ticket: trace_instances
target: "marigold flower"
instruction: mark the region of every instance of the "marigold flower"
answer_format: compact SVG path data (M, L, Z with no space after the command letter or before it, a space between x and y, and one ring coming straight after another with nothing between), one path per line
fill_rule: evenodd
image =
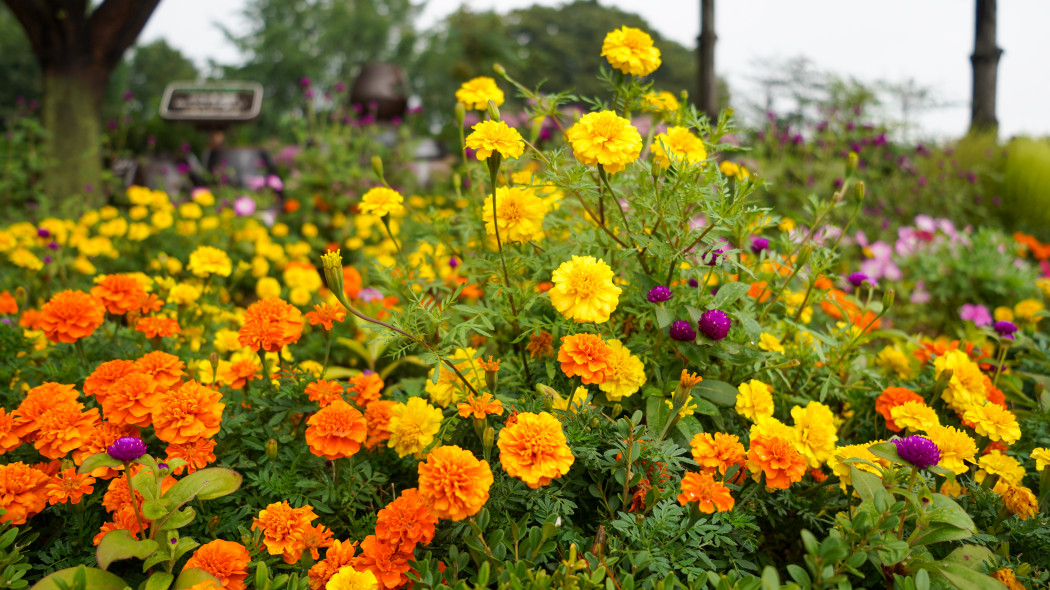
M935 426L940 426L939 417L934 409L928 406L922 401L908 401L902 404L894 406L890 409L890 417L895 425L901 428L905 428L911 431L926 431Z
M366 408L379 399L385 384L383 380L378 373L372 372L362 373L351 377L347 392L349 398L360 407Z
M158 393L164 389L150 375L140 372L132 372L119 379L108 388L104 397L97 397L107 420L118 425L130 425L143 427L151 425L151 415L158 400Z
M323 407L337 400L342 400L342 395L345 391L343 386L337 382L320 379L307 385L305 391L309 399L317 403Z
M249 347L254 351L277 352L283 347L299 340L302 332L302 316L298 309L279 298L273 297L260 300L249 306L245 313L245 322L239 332L239 342L244 346Z
M488 101L492 100L498 108L504 101L504 93L497 85L493 78L484 76L475 78L463 83L455 94L457 101L463 104L467 109L476 110L486 110L488 106Z
M530 358L553 356L552 335L545 330L541 330L538 334L531 335L526 349L530 354Z
M198 568L217 578L221 583L223 588L229 590L243 590L245 586L244 581L248 573L247 569L250 562L250 554L246 547L239 543L217 539L199 547L182 568Z
M1048 466L1050 466L1050 448L1034 448L1029 456L1036 461L1036 471L1040 472Z
M470 134L465 139L465 147L476 151L475 155L478 160L484 160L492 156L494 152L505 158L519 158L524 152L525 143L519 132L502 121L489 121L480 122L474 125ZM491 219L491 210L488 215ZM497 200L499 195L497 190Z
M795 446L803 454L810 468L818 468L832 453L838 438L835 430L834 413L825 405L815 401L810 401L805 407L795 406L791 409L791 415L794 422Z
M616 402L637 392L645 382L646 378L642 361L632 354L630 350L623 346L619 340L609 340L605 342L608 348L608 354L606 358L605 380L599 384L599 389L605 393L608 400Z
M998 451L994 451L980 457L978 461L979 470L975 478L980 483L987 474L996 475L1000 477L1002 481L1015 486L1021 486L1025 474L1025 470L1019 461L1010 456Z
M294 536L318 517L313 511L313 507L308 505L298 508L294 508L286 501L278 503L272 503L262 510L257 517L253 519L252 530L261 530L264 536L263 542L270 555L283 555L286 563L295 563L298 559L303 547ZM289 561L290 556L296 557Z
M908 389L903 387L887 387L877 399L875 406L876 412L880 414L886 421L886 425L889 430L896 432L900 431L902 427L895 424L892 418L891 411L894 407L898 406L907 402L914 402L925 403L923 397Z
M37 421L38 428L34 434L34 446L41 455L50 459L59 459L64 457L70 452L82 446L90 437L100 419L98 409L94 408L81 412L82 406L78 404L59 404L44 413Z
M386 215L397 214L401 213L404 209L403 205L404 197L396 191L385 187L374 187L364 194L358 208L362 214L368 214L382 217Z
M201 245L197 247L190 255L187 269L196 276L201 277L207 277L213 274L224 277L228 277L232 271L232 263L228 255L224 251L214 247Z
M879 475L878 469L865 463L846 463L845 460L854 458L863 459L875 465L884 464L885 461L871 452L869 448L881 440L866 443L836 447L831 457L826 460L833 473L839 477L841 489L845 492L848 486L852 484L850 466L855 466L860 470Z
M613 67L625 73L641 77L649 75L661 65L661 54L659 49L654 46L652 37L640 29L624 26L619 29L609 32L603 41L601 56L606 58Z
M367 431L365 419L361 412L340 399L336 400L321 409L307 420L308 427L305 434L307 443L312 453L332 460L351 456L357 453L365 440Z
M1001 441L1008 445L1015 443L1020 438L1021 432L1017 420L1013 413L997 404L989 402L982 405L976 405L965 411L962 418L967 422L973 423L973 427L978 434L986 437L993 441Z
M489 498L489 490L494 480L488 461L476 459L471 452L454 445L439 447L430 452L426 460L418 465L419 480L418 489L421 495L428 503L433 514L441 519L462 520L477 513Z
M403 554L411 554L418 543L428 544L433 539L438 518L431 513L424 499L415 488L409 488L402 491L398 497L378 512L375 533L377 539L390 545Z
M969 469L965 462L973 462L977 451L976 442L965 433L951 426L934 426L926 431L927 437L934 442L941 454L939 466L952 471L958 476L964 473Z
M901 350L894 346L885 346L878 354L876 361L877 365L894 372L899 379L909 379L913 376L914 372L912 365L912 360Z
M395 547L378 539L375 535L369 535L362 540L360 547L361 553L354 561L353 568L360 572L367 571L374 575L379 587L386 589L398 588L404 585L408 580L405 574L409 569L408 558L412 555L406 555ZM328 587L335 587L331 580ZM337 573L333 580L341 574Z
M608 345L598 336L593 334L578 334L563 337L557 358L564 373L569 377L580 376L583 384L600 384L606 379L606 372L609 368L608 359L610 353Z
M144 334L146 338L159 338L172 337L178 335L181 329L177 320L169 318L155 317L144 317L139 319L135 326L135 330Z
M430 377L424 386L430 400L443 408L454 402L457 402L465 396L468 390L458 375L443 363L439 363L431 372ZM479 389L484 380L484 372L477 363L475 348L456 349L450 361L475 390Z
M643 107L648 110L674 112L678 111L680 107L679 102L675 95L667 91L662 91L658 92L650 92L643 95L642 98Z
M1006 568L995 571L990 575L1008 588L1008 590L1025 590L1025 586L1018 581L1015 576L1012 569Z
M135 371L135 361L117 359L102 363L86 378L83 387L84 395L94 395L100 400L105 397L109 387L121 378Z
M747 455L747 465L757 482L763 472L766 477L766 487L770 489L787 489L791 484L801 480L806 470L806 458L787 440L780 437L760 436L752 440Z
M712 470L724 475L732 465L743 465L746 457L746 452L738 437L730 434L718 432L713 434L707 433L697 433L690 442L691 452L693 458L704 471Z
M346 541L334 540L332 544L326 551L325 558L311 567L308 573L311 590L322 590L333 576L343 568L353 563L357 543Z
M305 525L293 533L294 548L284 554L283 558L288 564L299 560L303 552L308 552L313 560L319 559L321 548L333 545L332 533L328 528L320 524L314 525Z
M652 145L652 153L655 160L661 167L666 168L670 167L672 157L681 164L695 165L704 161L708 156L702 140L686 127L673 126L668 128L667 132L656 135Z
M31 440L33 435L39 430L43 416L52 409L61 406L73 406L78 412L83 406L77 401L78 395L73 385L47 382L30 390L17 408L12 412L14 433L23 440Z
M729 489L721 482L715 481L712 473L707 471L699 473L689 472L684 475L681 481L681 492L677 498L682 507L693 501L697 502L700 511L707 514L732 510L736 500L732 497Z
M238 390L244 388L250 381L257 380L262 378L260 374L262 368L260 364L251 358L248 358L233 362L225 366L220 362L220 368L219 379L228 385L231 389Z
M391 433L389 427L390 420L393 414L393 409L398 403L392 400L379 400L368 405L365 410L365 417L367 428L367 436L364 444L365 448L371 450L381 443L385 442L390 439Z
M108 312L117 315L123 315L130 311L138 311L146 297L146 293L140 282L134 277L130 275L114 274L96 278L96 284L91 290L91 295L98 299L105 307Z
M181 383L185 372L185 364L178 356L162 351L153 351L135 361L135 370L149 375L163 388L170 388Z
M172 389L157 396L157 403L152 412L152 421L156 435L159 439L169 443L180 444L188 443L200 438L210 438L219 432L222 413L225 406L221 401L220 393L191 380L176 389Z
M639 132L630 122L611 111L602 111L585 115L575 124L566 131L566 136L572 147L574 155L582 164L589 166L602 166L606 173L614 173L624 170L626 165L637 160L641 152L642 142Z
M78 504L84 494L91 494L94 490L93 485L96 479L88 474L77 474L74 466L62 471L56 476L52 478L46 486L48 501L50 505L69 502L73 504Z
M47 497L46 486L50 480L47 474L39 470L32 468L21 462L17 462L0 466L0 507L7 512L0 516L0 522L7 522L13 525L20 525L25 523L27 519L42 511L47 505Z
M55 295L41 308L35 329L42 330L49 341L71 343L91 335L104 321L106 309L102 302L95 297L82 291L66 290Z
M379 584L377 577L372 570L367 570L359 571L350 566L344 566L339 571L332 575L324 587L327 590L378 590Z
M618 303L618 297L623 290L612 283L613 274L612 269L602 260L587 256L582 257L574 255L571 261L563 262L553 274L553 281L555 285L549 292L552 304L562 315L579 323L584 322L602 323L608 320Z
M1003 498L1004 504L1009 511L1017 516L1022 520L1027 520L1039 513L1039 504L1034 494L1029 488L1002 480L995 486L994 491L1000 494Z
M327 303L323 303L319 305L314 305L314 311L306 313L305 316L310 325L322 325L326 331L333 330L333 323L341 323L345 320L346 312L340 307L334 306Z
M464 418L472 417L476 420L484 420L488 414L502 415L504 411L501 401L493 398L492 394L485 392L478 396L468 395L465 402L457 404L457 409L460 416Z
M551 480L567 473L575 460L568 446L561 424L554 416L546 412L536 413L524 412L518 414L516 423L501 430L497 445L500 450L500 462L507 474L520 479L533 489L550 484Z
M21 445L22 440L15 432L14 413L6 413L4 409L0 407L0 455L13 450Z
M526 242L537 239L542 235L544 218L549 209L548 204L536 195L534 189L527 187L497 187L496 192L496 218L494 223L492 199L484 200L482 216L485 222L487 235L496 235L496 223L498 223L500 239L505 243Z
M18 307L16 299L11 294L8 290L0 291L0 315L13 315L18 313Z
M419 453L433 442L434 436L438 431L443 417L441 410L430 405L420 397L413 397L403 404L396 404L391 410L391 416L389 422L390 437L387 445L392 448L402 457L411 453Z
M216 441L206 438L199 438L190 442L179 444L169 444L165 451L168 459L178 458L186 461L186 465L180 466L171 471L178 476L185 470L190 474L205 467L216 460L214 453Z
M742 383L738 387L735 409L738 414L753 422L757 422L759 418L772 416L774 409L771 388L766 384L757 380L751 380L747 383Z
M961 413L986 399L983 377L978 365L972 361L966 353L957 349L946 352L934 360L935 375L939 376L944 370L952 370L952 375L949 383L941 395L942 399L956 412Z

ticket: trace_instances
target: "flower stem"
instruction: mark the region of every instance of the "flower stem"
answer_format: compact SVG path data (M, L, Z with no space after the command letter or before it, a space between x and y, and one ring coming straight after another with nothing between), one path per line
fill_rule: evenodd
M136 493L132 481L129 462L124 462L125 474L130 494L132 507L135 514L136 520L139 527L139 535L142 540L146 540L145 533L145 529L140 513L140 509L136 501L135 495Z
M330 353L332 340L332 330L326 330L326 339L325 354L321 378L325 378L330 357Z

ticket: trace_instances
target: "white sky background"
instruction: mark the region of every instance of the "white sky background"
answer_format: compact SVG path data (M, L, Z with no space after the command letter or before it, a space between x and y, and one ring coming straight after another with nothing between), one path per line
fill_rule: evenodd
M912 79L920 86L931 88L938 103L950 105L917 115L923 135L946 137L962 135L968 127L974 26L974 0L718 0L716 4L716 70L728 80L735 106L741 106L744 99L762 103L762 91L752 79L761 72L758 62L805 56L818 68L868 83L880 80L900 84ZM1050 20L1050 0L1008 0L998 3L998 45L1005 50L999 65L997 114L1002 138L1018 135L1050 135L1048 44L1046 28ZM146 27L141 42L163 38L202 66L213 60L219 63L236 63L241 59L236 49L224 39L217 22L239 33L246 27L240 15L246 0L163 0ZM692 48L699 32L699 0L600 0L604 4L639 14L664 36ZM464 3L475 10L497 9L503 12L535 4L557 5L557 0L428 0L418 27L429 28Z

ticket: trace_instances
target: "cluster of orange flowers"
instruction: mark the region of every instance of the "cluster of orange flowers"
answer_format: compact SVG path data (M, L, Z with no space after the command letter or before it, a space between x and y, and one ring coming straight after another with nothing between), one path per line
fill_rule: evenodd
M700 511L709 514L715 511L727 511L733 508L735 501L725 483L725 479L731 466L738 468L733 481L740 480L746 463L744 449L736 436L723 433L708 434L699 432L690 443L693 458L702 469L699 473L689 472L682 477L681 492L677 498L683 506L695 501Z
M335 381L320 379L308 384L305 391L309 399L319 405L320 409L307 420L306 440L313 454L331 459L350 457L358 452L363 445L369 451L390 438L389 426L393 407L397 404L392 400L380 400L384 382L378 374L370 372L351 377L348 388Z

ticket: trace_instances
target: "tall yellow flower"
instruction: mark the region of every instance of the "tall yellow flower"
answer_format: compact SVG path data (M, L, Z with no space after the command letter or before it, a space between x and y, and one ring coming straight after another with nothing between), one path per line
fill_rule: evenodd
M429 405L422 398L412 397L405 403L399 403L392 408L388 429L391 434L387 444L403 457L411 453L419 453L431 443L439 429L442 419L442 410Z
M794 406L791 410L795 433L795 445L806 459L808 466L815 469L830 457L834 450L838 437L835 431L834 416L830 408L816 401L812 401L804 407Z
M482 121L472 127L473 131L465 140L466 147L475 150L477 160L484 160L491 156L493 152L497 152L504 158L518 158L524 153L524 140L518 131L501 121Z
M613 272L610 266L602 260L589 256L573 256L571 261L564 262L554 271L552 279L555 286L548 292L553 305L564 316L578 323L587 322L603 323L607 321L618 304L618 296L623 290L613 284Z
M738 386L738 392L735 409L737 413L749 420L757 422L759 418L772 416L774 409L771 388L766 384L757 380L751 380L747 383L743 383Z
M404 200L403 196L391 189L384 187L376 187L371 189L363 195L359 208L360 212L364 214L371 214L380 217L386 215L400 213L403 209L402 204Z
M455 94L457 101L463 104L466 108L474 110L487 110L488 101L492 100L498 107L504 103L504 94L492 77L477 77L462 84Z
M974 406L964 412L963 419L968 422L973 423L975 431L980 435L988 438L993 441L1001 441L1008 445L1015 443L1020 438L1021 432L1016 417L1010 411L995 403L987 402L980 406Z
M609 350L607 361L608 367L605 372L606 378L599 386L609 400L615 402L638 391L645 382L644 366L641 360L632 354L630 350L623 346L619 340L607 340L606 344Z
M630 122L611 111L602 111L585 115L565 133L572 147L574 155L581 163L590 166L601 165L608 174L624 170L626 165L637 160L641 152L642 142L639 132Z
M601 56L605 57L613 67L627 74L638 76L647 76L657 69L661 64L661 51L654 46L652 37L640 29L623 26L619 29L609 32L603 42Z
M702 140L686 127L673 126L669 128L666 133L658 134L654 139L652 146L653 158L664 168L669 168L672 156L680 163L698 164L704 161L708 156Z
M492 199L486 199L483 208L483 218L486 224L487 235L495 235L496 231L495 223L498 223L500 239L505 242L525 242L537 239L542 232L543 218L549 210L547 203L536 195L533 189L526 187L498 187L496 191L496 220L493 219Z

